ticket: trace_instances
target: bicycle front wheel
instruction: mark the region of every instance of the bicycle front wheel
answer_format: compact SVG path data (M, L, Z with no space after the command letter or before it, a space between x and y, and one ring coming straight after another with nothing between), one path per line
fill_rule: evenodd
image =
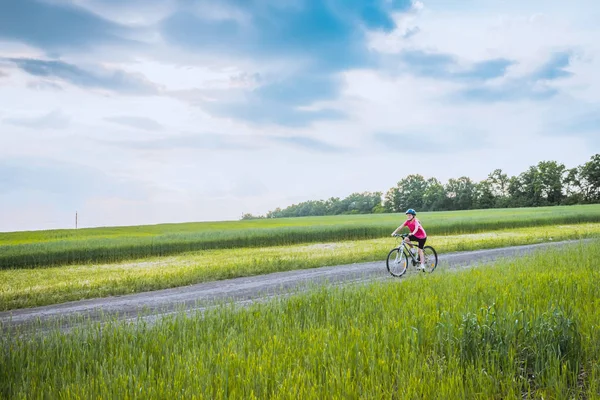
M438 258L437 253L433 247L429 246L425 246L423 249L425 262L424 261L425 268L425 272L426 272L430 273L434 271L437 266L438 262Z
M401 248L393 248L389 253L387 257L387 268L391 275L398 277L402 276L406 272L408 265L408 259L407 255L403 252Z

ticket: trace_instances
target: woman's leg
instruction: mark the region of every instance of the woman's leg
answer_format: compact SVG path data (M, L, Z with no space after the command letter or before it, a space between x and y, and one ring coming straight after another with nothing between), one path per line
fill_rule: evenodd
M425 260L424 254L424 250L423 249L426 241L426 237L425 239L420 239L419 242L418 248L420 263L422 268L424 268Z

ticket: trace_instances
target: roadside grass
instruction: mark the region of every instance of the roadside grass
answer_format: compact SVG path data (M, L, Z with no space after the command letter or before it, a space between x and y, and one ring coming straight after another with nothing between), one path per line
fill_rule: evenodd
M341 287L323 287L307 293L246 307L222 306L200 315L168 317L151 325L140 321L137 325L120 323L92 324L67 335L57 331L31 339L0 335L0 397L11 398L248 398L314 399L329 398L425 398L429 399L552 398L600 398L600 330L600 241L577 243L565 250L548 249L531 256L454 273L440 273ZM571 261L565 266L565 253Z
M198 251L167 257L156 257L118 263L90 265L86 264L32 269L20 269L0 270L0 311L60 303L68 301L127 294L181 286L197 283L284 271L380 260L384 269L384 261L388 251L397 244L397 240L389 238L382 239L256 248ZM439 253L482 249L580 238L600 237L600 224L581 224L538 227L449 236L432 236L427 243L434 246Z
M143 226L0 233L0 269L32 268L56 265L107 263L148 257L174 255L191 251L248 247L256 248L307 243L372 239L385 237L405 219L403 214L371 214L277 219L267 219L243 221L168 224ZM482 232L512 228L600 222L600 204L587 205L508 209L479 210L418 213L429 235L440 236Z

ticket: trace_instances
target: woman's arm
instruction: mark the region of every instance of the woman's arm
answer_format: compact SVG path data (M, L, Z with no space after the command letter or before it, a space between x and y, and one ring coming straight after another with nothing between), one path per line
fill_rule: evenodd
M392 234L393 237L398 231L400 231L406 224L406 222L405 222L397 228Z
M415 227L413 232L411 232L411 235L415 235L418 231L421 226L419 221L417 220L415 220Z

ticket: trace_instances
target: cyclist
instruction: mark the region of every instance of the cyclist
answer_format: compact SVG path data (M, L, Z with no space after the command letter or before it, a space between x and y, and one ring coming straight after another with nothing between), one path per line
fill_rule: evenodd
M411 208L406 211L407 220L392 233L392 236L394 236L405 226L410 230L410 234L403 240L408 244L412 251L413 246L411 241L415 241L418 242L418 250L420 262L420 269L425 270L423 249L427 239L427 235L419 220L416 217L416 211Z

